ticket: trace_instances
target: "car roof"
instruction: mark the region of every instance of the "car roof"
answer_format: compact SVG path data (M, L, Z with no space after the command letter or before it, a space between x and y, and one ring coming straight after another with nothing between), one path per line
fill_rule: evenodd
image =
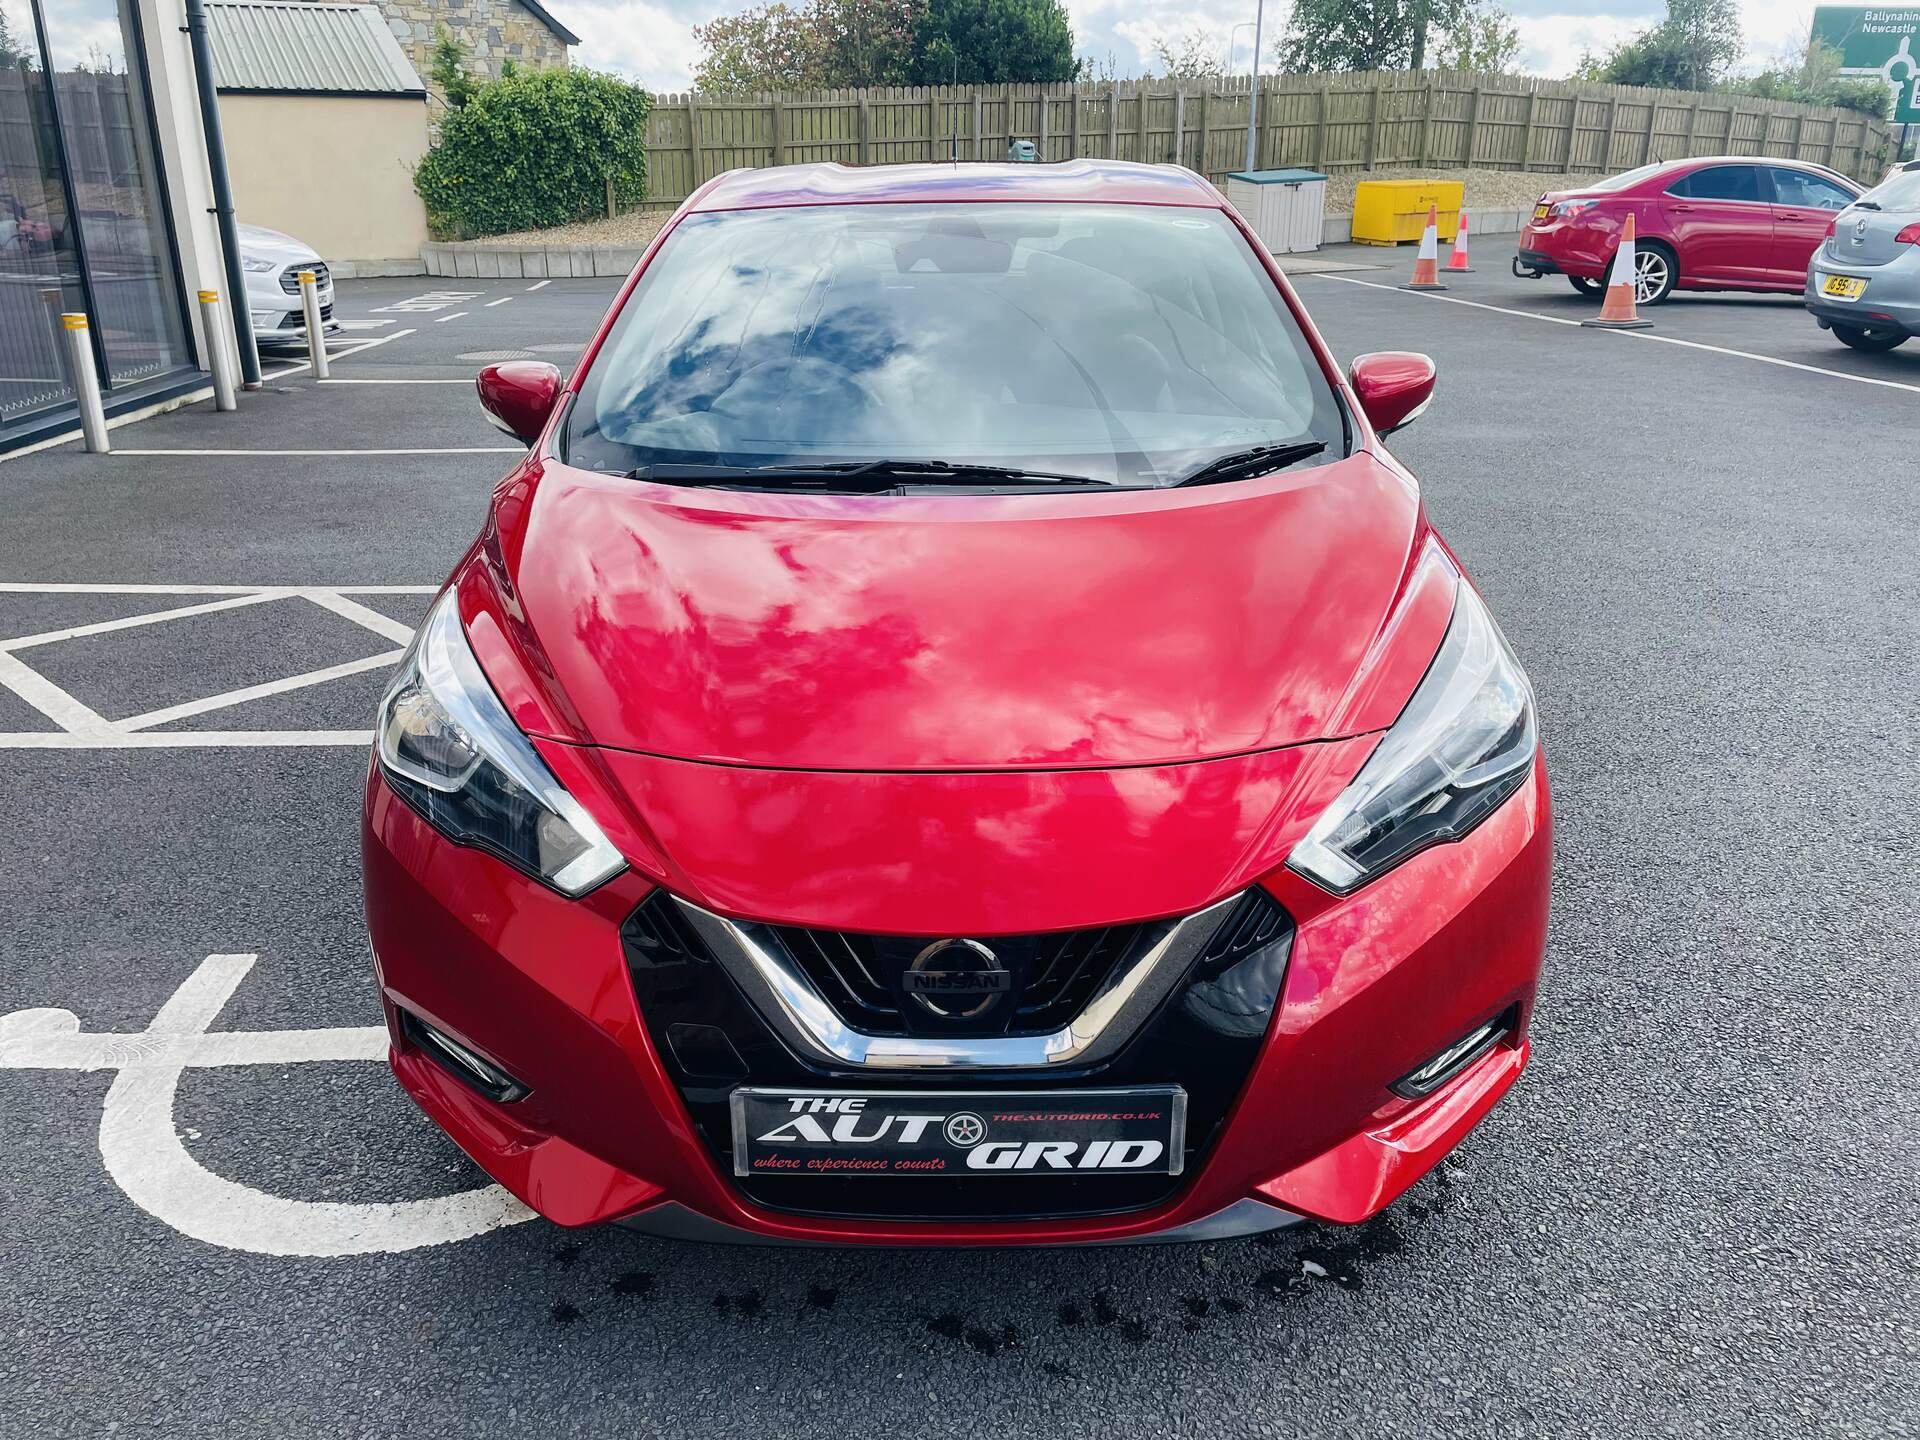
M833 162L731 171L718 176L687 202L692 211L866 203L1032 201L1158 205L1221 208L1226 204L1219 191L1200 175L1178 166L1089 159L1055 163L953 163L853 166Z
M1687 167L1739 164L1776 166L1803 170L1831 177L1847 179L1843 172L1819 163L1772 155L1720 155L1689 157L1668 162L1665 168L1669 170Z

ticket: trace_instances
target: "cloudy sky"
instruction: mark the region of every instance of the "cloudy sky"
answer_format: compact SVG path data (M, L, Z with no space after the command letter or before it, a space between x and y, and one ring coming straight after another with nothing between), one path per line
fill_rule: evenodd
M549 9L583 37L578 62L628 75L661 92L686 89L699 51L690 28L718 14L750 8L751 0L543 0ZM1198 27L1215 38L1224 54L1236 25L1253 17L1254 0L1066 0L1080 54L1114 55L1120 74L1137 74L1145 67L1155 39L1163 34L1178 36ZM1523 42L1522 69L1546 76L1565 76L1586 49L1599 50L1638 30L1665 12L1663 0L1502 0L1515 19ZM1751 66L1769 62L1807 36L1813 6L1810 0L1739 0ZM1269 29L1283 22L1288 0L1271 0L1266 10ZM1239 30L1236 65L1243 64L1250 49L1251 28Z

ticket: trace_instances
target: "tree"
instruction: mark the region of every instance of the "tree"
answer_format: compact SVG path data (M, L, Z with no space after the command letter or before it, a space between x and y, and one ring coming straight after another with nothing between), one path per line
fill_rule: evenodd
M1225 66L1215 40L1205 29L1194 28L1176 42L1163 36L1155 40L1153 48L1153 72L1167 78L1180 80L1222 77L1225 73Z
M1436 52L1439 68L1494 74L1513 73L1519 56L1520 42L1518 31L1507 14L1490 6L1476 4L1466 7L1458 23L1441 37Z
M1737 0L1669 0L1666 18L1597 60L1589 56L1581 62L1580 77L1627 85L1687 90L1710 90L1722 82L1744 51Z
M1277 50L1282 68L1291 71L1424 69L1431 49L1441 64L1450 68L1505 70L1518 58L1519 40L1510 16L1489 0L1297 0Z
M442 27L436 27L436 38L430 54L429 78L435 83L448 107L454 110L462 109L477 91L483 82L466 68L471 46Z
M693 35L706 51L694 68L693 81L698 90L716 93L805 88L816 84L814 38L807 13L781 3L772 3L735 15L721 17L705 25L693 27Z
M1414 34L1407 0L1297 0L1277 49L1281 69L1296 72L1395 69L1410 68Z
M926 0L813 0L803 9L777 1L694 28L694 37L707 50L693 71L697 89L713 92L878 86L909 83L927 7Z
M11 28L11 23L4 9L0 9L0 69L15 69L30 70L36 68L35 57L25 48L26 42L16 40Z
M918 37L918 56L912 72L912 84L1054 83L1075 78L1072 28L1060 0L928 0Z
M1788 56L1763 72L1723 84L1722 90L1756 97L1847 108L1884 121L1890 117L1892 96L1886 84L1871 77L1842 75L1840 52L1818 41L1812 41L1798 57Z

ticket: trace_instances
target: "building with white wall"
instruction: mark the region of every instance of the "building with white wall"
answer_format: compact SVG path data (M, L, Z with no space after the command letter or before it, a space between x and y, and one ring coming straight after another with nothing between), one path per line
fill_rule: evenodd
M314 248L328 261L336 278L370 274L421 273L421 248L428 238L426 210L413 185L413 174L428 146L428 91L375 5L304 0L206 0L230 180L239 221L286 233Z

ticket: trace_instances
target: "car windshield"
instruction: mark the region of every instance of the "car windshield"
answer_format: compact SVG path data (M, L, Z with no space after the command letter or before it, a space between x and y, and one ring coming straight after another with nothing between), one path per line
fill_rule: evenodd
M1920 167L1896 173L1862 198L1870 200L1885 211L1903 211L1920 210Z
M676 227L643 276L584 380L569 419L566 459L577 466L622 474L670 464L750 467L891 461L1042 470L1127 486L1171 484L1217 458L1265 445L1325 446L1296 460L1318 464L1346 453L1346 428L1332 389L1278 291L1236 228L1218 211L1160 206L1016 203L929 203L775 208L691 215Z

